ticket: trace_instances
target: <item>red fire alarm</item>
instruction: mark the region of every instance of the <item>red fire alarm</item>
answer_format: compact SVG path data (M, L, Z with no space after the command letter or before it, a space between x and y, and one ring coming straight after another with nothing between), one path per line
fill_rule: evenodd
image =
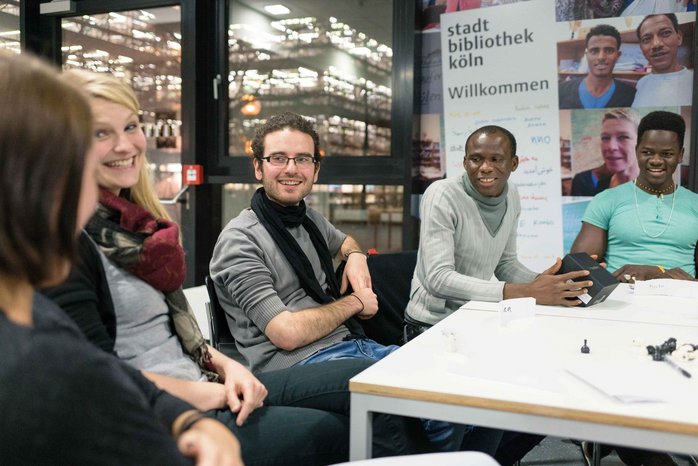
M182 165L182 185L199 185L203 183L203 165L193 164L195 165Z

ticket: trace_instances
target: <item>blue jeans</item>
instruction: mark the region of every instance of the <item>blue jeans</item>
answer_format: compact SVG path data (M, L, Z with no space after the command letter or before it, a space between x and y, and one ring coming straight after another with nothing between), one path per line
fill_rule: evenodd
M397 345L384 346L370 339L355 339L340 342L326 348L317 352L298 363L298 365L303 365L345 359L369 359L378 361L399 348Z
M383 358L399 348L395 345L385 346L369 339L353 339L340 342L319 351L298 363L298 365L305 365L347 359L369 359L377 361ZM425 434L436 450L441 451L459 451L464 435L472 431L474 426L455 426L447 422L425 419L421 419Z

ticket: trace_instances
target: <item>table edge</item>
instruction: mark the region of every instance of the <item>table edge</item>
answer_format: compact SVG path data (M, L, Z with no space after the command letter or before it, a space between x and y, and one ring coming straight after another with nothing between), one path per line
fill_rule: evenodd
M563 408L489 398L487 398L386 386L354 381L349 381L349 389L352 394L362 394L454 405L553 418L643 429L660 432L667 432L698 436L698 424L691 424L679 422L674 422L623 415L602 413L568 408Z

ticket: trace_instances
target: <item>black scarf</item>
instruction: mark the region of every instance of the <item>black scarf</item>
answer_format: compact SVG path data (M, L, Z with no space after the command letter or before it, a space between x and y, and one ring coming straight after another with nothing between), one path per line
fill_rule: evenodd
M283 206L270 200L266 195L264 188L260 187L253 196L251 203L252 209L292 267L299 279L300 285L307 294L318 303L327 304L339 298L339 284L333 268L332 257L326 242L316 225L306 214L306 206L303 200L296 206ZM316 277L311 262L287 228L295 228L301 226L306 230L317 253L327 281L327 289L323 290ZM364 335L363 330L359 323L353 318L346 321L345 324L352 334Z

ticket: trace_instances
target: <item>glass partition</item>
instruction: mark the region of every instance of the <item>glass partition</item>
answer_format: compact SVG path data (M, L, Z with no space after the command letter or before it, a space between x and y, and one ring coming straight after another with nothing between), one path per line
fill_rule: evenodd
M391 42L392 1L384 0L362 3L357 7L339 2L323 2L300 0L288 2L287 13L268 13L260 2L231 0L228 36L229 62L229 156L242 156L251 154L251 140L255 128L271 115L291 110L314 120L320 137L323 154L327 156L389 156L390 150L392 93L391 88L392 53Z
M181 23L179 6L143 10L124 11L65 18L62 22L63 36L62 50L64 67L86 69L96 72L110 73L130 83L134 89L142 107L140 118L147 141L147 153L155 179L155 186L159 197L167 203L174 199L181 188L181 142L180 131L182 122L181 113ZM180 207L175 201L166 206L176 220L180 221Z
M305 200L307 205L317 210L339 229L355 238L364 249L375 248L380 252L400 251L402 247L403 201L403 187L388 185L344 185L315 185L312 192ZM223 225L249 207L252 196L260 185L231 183L223 186Z
M19 1L0 1L0 50L6 50L17 54L21 52L20 43L19 5Z

